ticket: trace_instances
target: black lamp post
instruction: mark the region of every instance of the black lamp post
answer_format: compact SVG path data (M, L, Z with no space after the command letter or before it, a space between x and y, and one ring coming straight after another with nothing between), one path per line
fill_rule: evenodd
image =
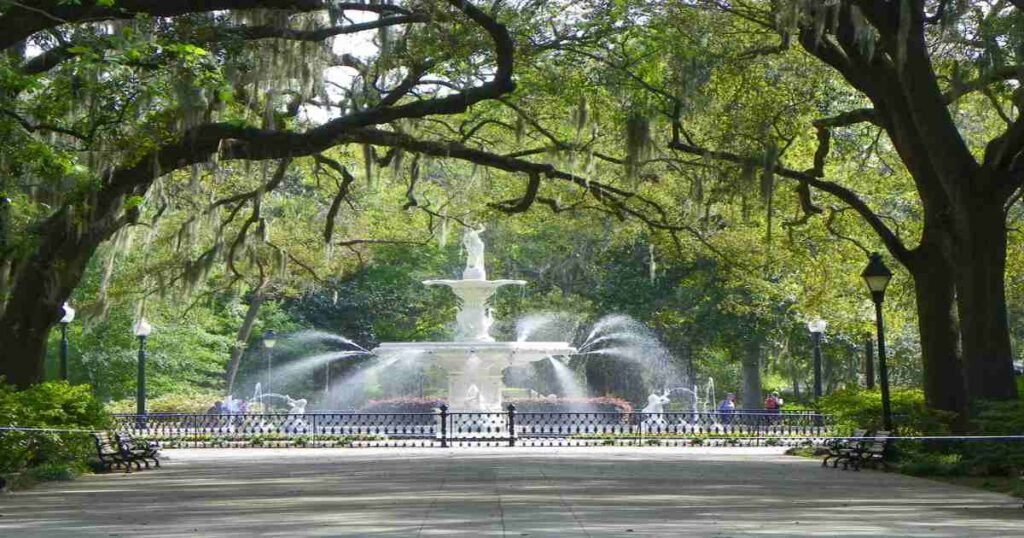
M71 308L66 301L62 307L62 318L60 319L61 329L61 342L60 353L59 376L61 380L68 380L69 376L68 369L68 354L69 350L68 331L68 325L75 319L75 309Z
M137 337L139 341L138 360L137 395L137 409L136 414L140 416L139 420L141 428L145 425L146 405L146 339L151 334L153 327L145 318L140 318L134 327L134 333Z
M893 275L884 263L879 253L873 253L870 257L868 265L861 275L871 293L875 308L878 347L879 374L881 389L883 416L883 423L886 430L892 431L892 421L886 355L884 327L882 306L886 289Z
M815 399L819 398L823 395L822 384L822 363L821 342L828 322L819 318L808 322L807 326L812 336L813 343L814 365L813 363L814 375L814 384L813 389Z
M272 393L272 351L276 343L276 333L272 330L268 330L262 336L264 351L266 358L266 388L265 393Z

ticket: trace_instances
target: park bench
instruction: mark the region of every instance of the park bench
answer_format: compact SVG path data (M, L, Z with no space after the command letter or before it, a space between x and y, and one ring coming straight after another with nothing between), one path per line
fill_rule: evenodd
M839 462L848 458L853 451L859 448L866 442L864 439L868 434L868 430L864 429L859 429L854 431L850 438L843 438L834 440L832 446L828 447L829 452L822 461L822 467L826 467L830 460L832 460L833 468L837 467Z
M119 444L132 454L134 458L144 463L147 469L150 467L149 463L150 459L156 467L160 467L159 456L159 445L156 443L137 439L129 433L125 432L119 432L114 435Z
M123 467L126 473L130 473L133 462L138 469L142 469L138 462L140 460L124 446L119 440L111 438L110 434L106 432L95 432L91 434L94 440L97 450L97 454L100 462L106 470L110 471L114 467Z
M850 453L849 457L843 460L844 469L846 469L852 464L855 471L859 471L862 465L870 465L874 467L881 462L884 466L885 460L885 453L889 443L891 432L885 430L876 432L871 441L855 449Z

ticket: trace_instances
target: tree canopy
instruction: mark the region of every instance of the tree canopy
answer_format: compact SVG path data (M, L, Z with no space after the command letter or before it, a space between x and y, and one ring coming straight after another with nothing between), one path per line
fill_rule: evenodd
M175 344L162 350L165 380L223 391L251 369L252 345L263 330L338 329L361 343L442 337L455 305L415 284L419 278L456 273L462 227L488 223L491 273L533 281L524 294L499 294L497 307L506 321L533 311L565 311L591 321L611 313L628 313L657 330L684 371L738 385L743 377L800 393L808 377L806 320L820 316L830 320L828 383L857 384L860 360L874 320L859 276L870 252L883 250L899 273L885 299L898 383L923 386L930 406L962 413L970 400L1015 398L1012 368L1021 256L1016 241L1024 129L1019 113L1023 18L1017 2L936 0L522 1L488 3L459 0L352 2L305 0L244 1L0 1L0 296L0 374L22 387L42 379L52 328L66 299L82 307L86 324L75 329L77 371L115 399L131 384L129 319L149 315L171 329Z

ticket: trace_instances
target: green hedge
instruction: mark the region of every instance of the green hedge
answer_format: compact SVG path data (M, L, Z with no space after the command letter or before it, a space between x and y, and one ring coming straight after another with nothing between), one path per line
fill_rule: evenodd
M853 388L838 390L819 399L818 406L821 412L832 416L834 431L839 435L848 435L856 429L866 428L870 431L883 430L881 391ZM897 389L890 392L891 409L898 432L903 435L940 435L949 433L949 426L956 417L954 414L930 409L925 404L923 392L918 389Z
M63 381L41 383L21 391L0 381L0 425L62 430L95 430L109 427L109 419L87 385L72 386ZM88 433L39 432L31 431L8 431L0 435L0 475L9 477L15 474L33 475L40 479L60 479L71 478L85 469L95 450Z
M917 476L988 476L1017 477L1024 468L1024 441L985 441L954 439L928 440L903 440L895 443L892 453L893 460L899 464L901 472ZM833 415L836 430L839 435L847 435L857 428L866 428L872 431L882 429L880 392L860 389L838 391L819 400L821 411ZM897 390L892 392L892 411L896 418L897 434L902 436L935 435L947 435L956 416L950 413L927 409L921 390ZM998 402L978 402L972 405L968 434L989 436L1024 435L1024 399Z
M209 391L186 390L147 398L147 412L152 413L204 413L217 401L223 399L223 394ZM108 412L122 414L134 414L138 408L135 398L118 400L107 403L105 407Z

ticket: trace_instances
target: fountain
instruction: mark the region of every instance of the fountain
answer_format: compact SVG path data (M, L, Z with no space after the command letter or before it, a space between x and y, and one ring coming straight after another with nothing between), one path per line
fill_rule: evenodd
M381 357L417 351L436 360L437 364L448 373L448 402L454 411L479 412L496 412L502 410L502 372L506 367L522 365L547 358L574 354L575 350L566 342L544 342L526 341L504 342L495 341L489 332L494 319L487 303L498 288L509 285L523 286L527 282L520 280L487 280L484 264L484 244L480 236L485 229L468 229L462 238L467 254L467 263L460 280L428 280L423 283L429 286L447 286L456 294L460 303L454 340L450 342L418 342L384 343L373 351Z

